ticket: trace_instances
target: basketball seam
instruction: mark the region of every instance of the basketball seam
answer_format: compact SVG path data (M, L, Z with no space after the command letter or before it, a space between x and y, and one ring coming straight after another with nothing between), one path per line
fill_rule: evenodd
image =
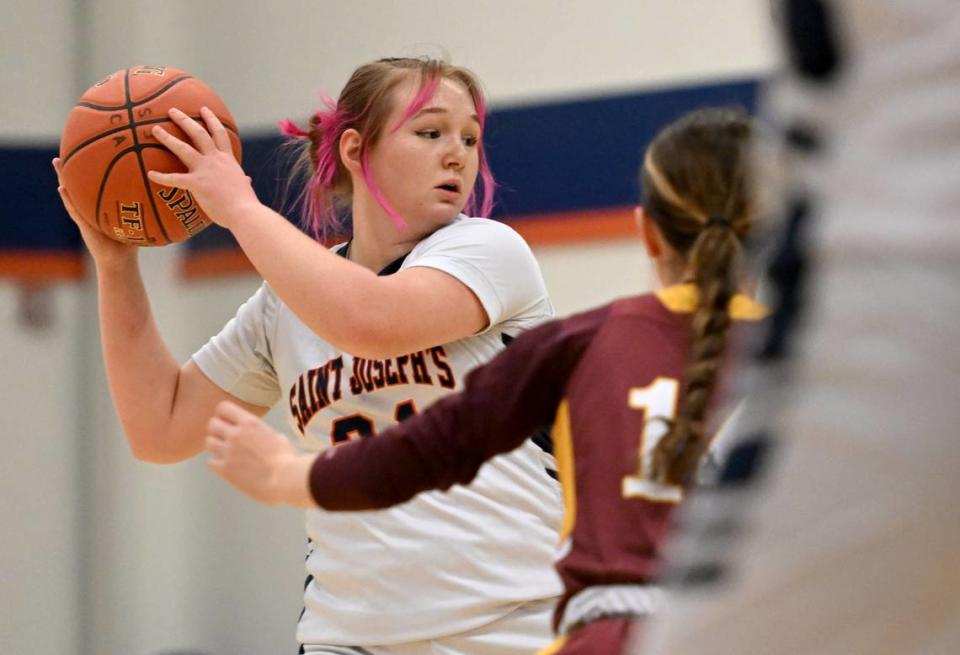
M105 137L127 129L131 129L131 125L125 125L103 132L101 132L78 145L62 159L64 165L81 149ZM164 123L173 123L172 119L167 118L157 118L138 122L133 124L133 129L149 125L154 125ZM240 137L238 131L231 125L224 123L224 127L235 134L239 140ZM197 116L191 116L192 119L201 122L203 117Z
M97 225L99 229L103 230L101 223L101 215L100 210L102 203L102 199L106 184L109 178L109 174L112 169L121 158L134 149L132 148L128 148L116 154L107 166L101 179L100 186L97 197L96 207Z
M127 102L127 110L134 141L134 147L141 175L141 179L155 217L158 226L165 240L169 243L171 240L165 228L155 200L152 194L145 164L143 160L139 139L137 135L133 113L133 105L130 93L129 75L130 69L126 69L124 79L124 85L125 95ZM148 237L146 226L146 222L144 222L144 234Z
M113 106L97 105L93 103L82 101L78 102L76 106L82 106L96 110L103 111L111 111L127 109L131 106L135 107L148 102L161 95L175 85L183 81L190 79L194 79L193 76L187 75L172 80L149 96L134 103L130 98L129 93L124 93L127 97L127 103L119 106ZM127 78L125 76L125 88ZM129 72L128 68L125 75Z

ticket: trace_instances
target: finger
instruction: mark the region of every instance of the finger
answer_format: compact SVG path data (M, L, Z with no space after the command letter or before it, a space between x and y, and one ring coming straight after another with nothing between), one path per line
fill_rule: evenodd
M64 186L60 185L57 190L65 206L69 209L73 209L73 204L71 199L67 190Z
M179 188L184 189L189 189L189 175L181 173L163 173L159 171L150 170L147 174L150 180L162 186Z
M70 219L79 229L84 240L87 241L90 235L92 229L86 220L82 219L68 192L64 187L60 186L58 190L63 205Z
M63 187L62 165L62 161L57 157L52 160L53 165L57 178L58 186Z
M224 420L217 416L213 416L207 423L207 435L214 437L221 441L230 437L233 433L234 425L229 422Z
M217 460L224 460L226 453L226 443L220 437L213 435L208 435L205 440L205 446L208 453Z
M216 408L216 416L223 420L233 424L237 424L243 420L254 415L249 412L238 405L228 400L219 402Z
M212 459L208 459L207 464L208 468L212 470L216 474L222 478L226 480L226 472L225 463L221 460Z
M182 140L174 136L158 125L152 127L152 133L157 140L175 154L189 169L201 155L194 147Z
M65 187L61 185L62 186L58 186L58 192L61 198L63 204L69 216L76 222L78 222L78 213L74 204Z
M232 144L228 132L214 112L205 106L201 108L200 113L204 120L208 131L212 138L214 144L217 149L223 152L232 153Z
M168 113L171 118L190 138L195 148L200 152L206 154L216 150L216 145L208 132L195 120L180 110L175 108L171 108Z

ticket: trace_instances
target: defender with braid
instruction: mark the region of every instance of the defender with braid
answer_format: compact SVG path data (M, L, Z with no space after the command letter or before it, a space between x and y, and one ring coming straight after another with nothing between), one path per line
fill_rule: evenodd
M425 412L380 434L316 456L301 456L256 417L231 404L220 405L207 442L211 468L233 485L259 501L343 510L382 508L405 502L424 490L469 483L488 461L521 445L532 430L551 423L566 507L557 569L566 588L553 618L560 640L547 652L612 654L621 652L632 622L657 609L659 554L672 514L715 432L720 375L733 332L755 323L766 312L737 289L746 284L739 267L741 243L752 225L753 207L746 188L750 120L737 111L708 109L685 116L661 132L649 147L643 166L644 205L636 211L643 239L664 288L532 329L516 339L503 353L468 376L464 393L444 397Z

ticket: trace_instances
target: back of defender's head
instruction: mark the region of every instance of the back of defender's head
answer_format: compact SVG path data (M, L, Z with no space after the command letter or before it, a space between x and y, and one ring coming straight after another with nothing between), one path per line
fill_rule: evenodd
M693 246L706 230L729 222L733 236L743 239L752 227L753 211L748 185L751 138L753 132L752 119L742 110L723 108L705 108L688 113L659 132L647 149L641 170L642 200L645 212L654 221L669 244L680 254L688 257L693 254Z

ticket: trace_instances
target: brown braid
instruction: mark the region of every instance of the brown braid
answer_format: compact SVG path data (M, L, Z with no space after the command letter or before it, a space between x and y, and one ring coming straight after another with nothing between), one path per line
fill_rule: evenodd
M692 478L709 444L705 430L705 419L726 345L730 321L728 306L738 287L743 239L749 231L752 213L745 184L750 130L749 118L739 110L705 109L688 114L662 131L648 148L642 171L645 209L670 245L684 258L698 292L698 304L692 320L692 345L682 387L681 405L677 417L668 423L669 430L656 446L651 460L654 481L677 485L684 485Z

